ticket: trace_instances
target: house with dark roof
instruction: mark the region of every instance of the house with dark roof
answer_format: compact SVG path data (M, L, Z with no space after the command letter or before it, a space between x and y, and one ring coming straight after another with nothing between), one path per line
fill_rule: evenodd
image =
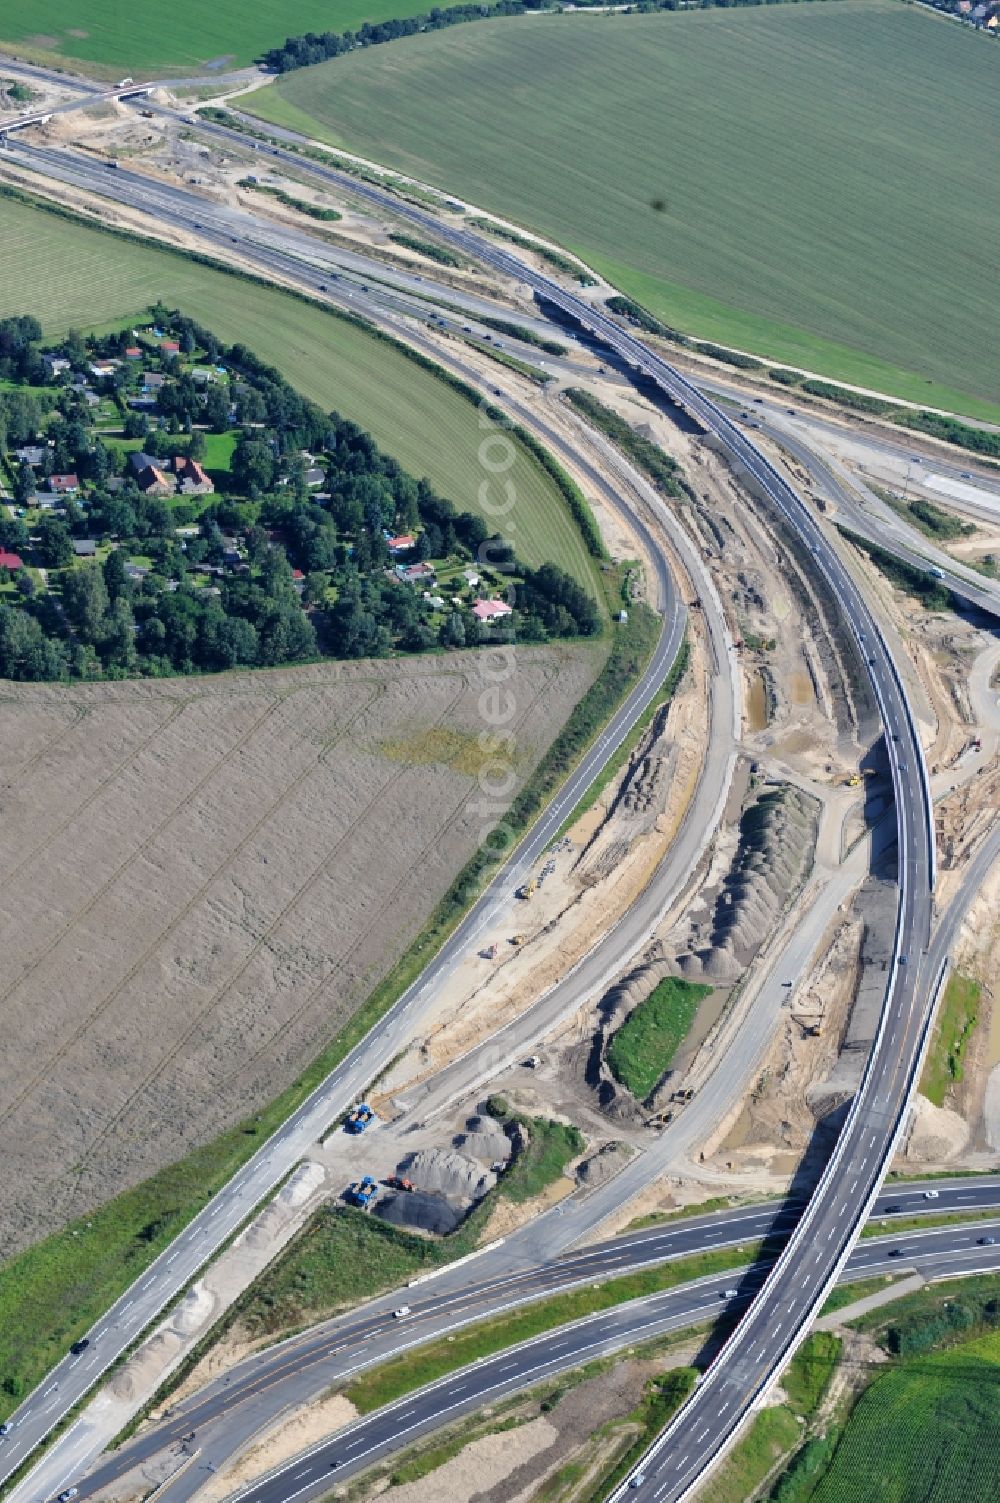
M158 461L152 456L142 451L135 451L129 455L129 469L139 489L145 494L161 496L173 495L175 488L174 484L159 466Z

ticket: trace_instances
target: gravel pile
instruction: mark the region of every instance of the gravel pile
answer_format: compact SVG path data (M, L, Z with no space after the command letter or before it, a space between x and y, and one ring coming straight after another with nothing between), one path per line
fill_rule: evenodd
M444 1237L454 1231L465 1215L465 1208L448 1200L443 1196L418 1190L411 1192L400 1192L384 1198L377 1205L375 1213L387 1222L401 1228L420 1231Z

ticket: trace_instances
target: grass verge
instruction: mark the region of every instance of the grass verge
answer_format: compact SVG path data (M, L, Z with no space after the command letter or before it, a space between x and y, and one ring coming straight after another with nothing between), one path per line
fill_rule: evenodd
M644 472L662 494L678 498L685 493L682 472L679 465L656 444L637 432L629 423L587 391L579 388L567 388L563 394L568 402L593 426L601 431L630 459Z
M963 1079L965 1052L979 1019L981 987L975 980L955 972L949 977L939 1011L934 1032L920 1084L920 1092L935 1105L942 1108L949 1091Z
M742 1265L759 1254L760 1244L713 1250L604 1283L572 1291L480 1323L456 1333L453 1339L430 1343L359 1376L343 1391L362 1413L368 1413L467 1364L564 1325L626 1302Z
M897 588L913 596L928 610L939 611L952 609L952 596L950 590L928 572L898 558L889 551L837 524L841 535L868 556L884 576Z

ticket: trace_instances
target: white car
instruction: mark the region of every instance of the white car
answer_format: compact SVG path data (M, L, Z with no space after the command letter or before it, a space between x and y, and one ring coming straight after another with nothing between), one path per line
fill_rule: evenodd
M735 1288L728 1288L721 1293L720 1298L730 1300L738 1297L739 1291Z
M404 1305L393 1311L393 1319L401 1319L407 1317L411 1312L409 1305Z
M934 1200L939 1198L939 1191L932 1189L923 1192L923 1198L926 1200Z
M645 1479L644 1474L638 1473L629 1480L629 1489L637 1489L642 1485Z

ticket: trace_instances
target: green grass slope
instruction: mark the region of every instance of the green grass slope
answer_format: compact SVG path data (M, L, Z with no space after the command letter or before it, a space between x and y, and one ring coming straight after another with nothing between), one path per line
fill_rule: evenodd
M250 102L262 114L316 133L507 214L575 250L663 318L690 332L915 400L991 418L1000 414L1000 309L989 272L1000 229L1000 195L991 192L1000 115L997 50L975 34L893 0L843 0L839 2L641 16L554 16L491 22L408 38L289 75Z
M291 34L353 29L366 20L372 22L412 15L426 8L423 0L216 0L209 6L197 0L173 0L169 6L157 0L44 0L4 0L0 8L0 44L36 56L55 55L66 60L112 68L136 75L171 68L199 70L208 62L230 68L248 64L264 50L280 44Z
M23 312L37 314L47 334L60 335L73 325L87 330L142 315L157 296L179 307L229 342L240 341L278 367L303 394L359 423L413 475L426 477L462 510L480 511L479 485L490 478L478 454L484 434L476 406L396 349L346 321L286 294L186 261L183 256L133 243L0 197L0 317ZM551 477L515 442L516 461L509 472L516 503L500 521L524 562L536 566L548 559L568 570L587 588L597 593L593 566L578 529ZM486 499L505 500L494 484Z

